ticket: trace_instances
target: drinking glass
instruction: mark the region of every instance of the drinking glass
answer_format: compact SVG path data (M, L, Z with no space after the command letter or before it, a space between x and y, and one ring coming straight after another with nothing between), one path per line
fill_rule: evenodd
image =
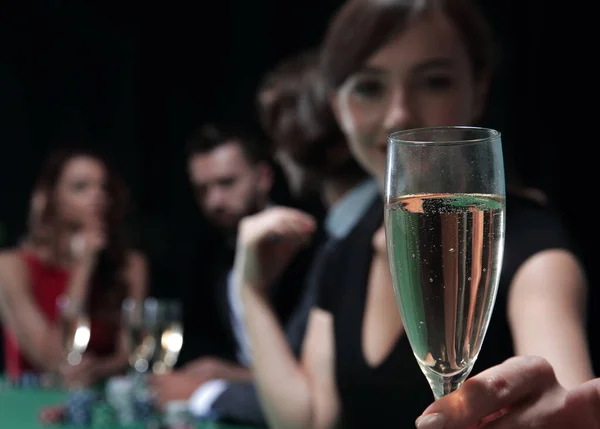
M67 295L62 295L57 298L56 304L59 316L60 328L63 349L65 354L66 365L75 366L80 364L89 344L91 332L91 326L89 317L82 305L75 304ZM77 388L74 385L72 389Z
M181 303L176 300L162 300L152 297L142 300L138 300L131 298L126 299L123 304L123 314L124 324L128 333L128 345L130 353L129 365L138 373L144 374L150 371L156 374L162 374L171 372L176 363L183 344L183 331L181 317Z
M161 425L162 419L160 411L156 405L154 393L148 384L147 377L148 373L159 374L165 374L172 371L176 363L183 344L183 335L181 305L178 300L166 300L149 297L144 299L128 298L124 300L122 308L123 324L127 332L129 355L129 362L131 369L131 390L129 394L133 409L134 419L144 422L144 428L153 428Z
M416 359L437 399L459 388L470 374L481 348L495 303L503 257L505 230L505 182L501 135L497 130L475 127L452 126L406 130L393 133L388 139L385 191L385 229L389 261L395 294L406 333Z

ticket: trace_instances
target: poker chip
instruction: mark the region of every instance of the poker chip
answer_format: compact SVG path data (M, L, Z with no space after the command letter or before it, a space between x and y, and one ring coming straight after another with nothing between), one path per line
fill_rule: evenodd
M37 388L39 385L39 374L36 373L31 371L26 371L21 374L20 379L19 387L24 388L32 389L33 388Z
M188 429L193 427L192 425L193 421L191 413L189 411L188 401L182 400L184 401L171 401L165 404L165 408L163 417L163 421L168 429Z
M137 421L147 421L152 419L155 414L155 406L150 393L148 390L141 390L134 392L133 398L134 408L135 417Z
M87 426L91 425L92 419L92 410L96 401L97 395L95 391L90 389L75 389L70 391L65 405L65 419L68 424L76 426L80 425L83 426Z
M116 417L117 423L125 426L133 424L136 421L133 397L133 381L130 377L124 376L117 376L109 379L105 386L105 397L107 402L113 409Z
M39 415L39 419L42 424L48 425L52 425L59 424L63 422L65 418L65 411L63 405L57 405L45 407L40 411Z

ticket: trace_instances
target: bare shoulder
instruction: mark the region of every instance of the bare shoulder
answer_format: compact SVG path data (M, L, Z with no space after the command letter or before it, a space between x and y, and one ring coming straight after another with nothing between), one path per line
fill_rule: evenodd
M8 289L21 288L27 281L28 276L27 267L22 257L21 251L17 248L7 249L0 252L0 288L6 291Z
M26 269L26 267L22 257L20 249L16 248L11 248L0 251L0 279L4 273L9 273L13 274L24 273Z
M581 260L571 251L563 249L548 249L534 255L524 262L515 275L510 288L510 295L514 300L526 302L557 301L566 302L567 298L575 298L579 300L585 300L588 286L587 274Z
M516 279L525 278L529 280L538 279L555 283L563 283L567 280L571 280L585 281L585 276L586 272L581 260L572 252L566 249L547 249L533 255L522 264L515 276Z

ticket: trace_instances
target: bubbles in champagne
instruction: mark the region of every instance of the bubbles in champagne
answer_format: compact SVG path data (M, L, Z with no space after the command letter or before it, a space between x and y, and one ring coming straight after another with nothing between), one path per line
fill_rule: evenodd
M386 229L391 269L396 296L406 332L418 362L428 377L439 376L468 375L477 357L488 326L495 299L502 257L504 234L504 200L503 196L474 194L427 194L403 197L386 205Z

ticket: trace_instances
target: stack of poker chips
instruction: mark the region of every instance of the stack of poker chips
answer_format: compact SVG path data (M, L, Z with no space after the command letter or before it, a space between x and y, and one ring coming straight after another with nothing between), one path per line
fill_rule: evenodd
M94 389L82 388L77 388L69 391L64 410L64 415L65 423L74 426L91 426L92 420L92 411L98 398L97 393Z
M49 425L60 424L65 421L65 411L64 406L60 405L51 406L45 407L40 411L39 416L40 421L45 425Z
M109 379L105 386L105 395L107 403L111 406L114 411L117 423L124 426L131 425L136 422L136 418L133 399L134 381L130 376L117 376Z
M171 429L194 429L193 418L189 410L188 401L171 401L167 403L166 402L163 419L164 427Z
M137 421L146 421L153 420L156 416L156 411L152 396L150 392L146 389L138 389L133 391L133 401L135 417Z
M144 423L144 429L160 429L162 425L160 413L156 406L152 392L148 384L146 374L136 373L129 376L133 378L133 390L132 397L136 421Z
M10 380L12 388L38 388L40 381L40 376L38 373L29 371L24 371L16 378L11 378Z
M46 389L55 389L59 384L57 375L52 373L40 373L32 371L24 371L17 376L10 376L6 381L11 388L24 388L26 389L31 388L35 389L39 388Z

